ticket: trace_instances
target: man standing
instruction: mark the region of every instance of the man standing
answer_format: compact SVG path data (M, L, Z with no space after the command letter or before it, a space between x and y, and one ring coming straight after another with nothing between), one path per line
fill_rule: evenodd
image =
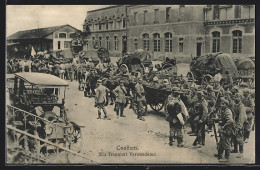
M125 96L127 92L125 87L124 86L124 80L120 80L120 85L116 87L113 91L113 93L114 93L116 97L115 104L115 109L117 117L118 119L119 115L120 117L125 117L123 113L126 101L126 97ZM120 116L119 113L119 111L120 112Z
M183 139L183 131L184 119L185 121L188 117L188 114L186 108L180 98L180 92L178 88L173 88L172 95L171 95L168 97L166 106L167 110L167 114L166 121L168 121L170 126L169 145L172 146L173 144L174 133L176 135L178 145L178 147L182 147L184 146Z
M233 86L233 80L231 75L228 69L226 72L226 78L224 83L224 87L226 87L223 89L231 89Z
M235 103L236 103L234 111L235 123L235 130L236 132L234 140L234 151L233 149L232 153L238 153L238 147L239 145L239 149L240 155L236 158L240 158L243 157L243 150L244 138L244 134L243 127L246 121L246 113L245 108L242 102L242 95L240 93L236 93L235 96Z
M245 89L243 92L244 97L242 98L242 102L246 108L247 122L245 125L244 130L245 130L244 133L244 137L245 143L247 143L250 135L250 131L251 133L253 123L254 115L255 104L251 96L250 97L250 93L249 89Z
M197 136L194 142L193 141L193 146L197 146L198 143L200 148L202 144L204 147L205 145L205 126L208 115L208 104L204 97L204 95L202 91L198 91L197 94L198 101L196 102L194 111L197 112L197 116L196 116L198 120L197 121L196 136Z
M229 103L227 99L222 98L221 100L220 107L220 115L221 120L219 123L220 127L219 132L220 136L220 140L218 144L218 157L219 161L223 161L223 157L222 157L224 150L225 152L225 156L226 160L224 161L229 161L230 156L231 142L231 138L233 135L233 118L231 110L228 107Z
M96 119L101 119L101 109L103 110L104 114L104 118L107 118L107 112L105 108L106 98L107 94L109 91L109 89L102 85L102 80L98 80L97 82L98 86L96 89L95 101L95 105L98 109L98 118Z
M143 80L141 79L140 78L135 86L136 101L137 103L137 110L138 114L137 119L144 121L146 120L142 117L144 110L143 112L143 107L146 106L146 102L145 93L143 85Z
M155 76L156 75L154 71L153 70L153 65L151 65L153 64L149 65L149 72L147 76L147 79L145 79L149 82L151 82Z

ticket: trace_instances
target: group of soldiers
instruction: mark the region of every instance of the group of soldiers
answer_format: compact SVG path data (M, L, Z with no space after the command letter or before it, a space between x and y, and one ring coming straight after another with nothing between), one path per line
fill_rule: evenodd
M218 152L217 156L220 161L228 161L230 157L230 153L239 153L238 158L243 157L244 143L247 143L250 136L250 132L254 129L255 104L254 99L254 92L246 88L243 91L233 84L232 77L227 70L223 79L218 68L214 78L208 85L197 85L195 81L191 79L187 79L183 77L171 77L168 73L163 80L159 80L152 64L148 72L143 76L135 72L127 74L123 71L115 72L109 76L117 75L119 84L113 88L106 87L106 78L99 77L97 80L97 86L94 90L95 94L95 105L98 109L98 119L101 119L101 109L104 113L104 118L107 118L107 112L105 108L108 101L107 94L115 96L115 110L117 117L125 117L124 109L129 101L131 109L134 102L137 106L137 118L144 121L145 112L143 108L147 105L146 102L144 86L151 86L157 89L170 89L172 93L168 97L165 104L166 119L169 123L170 130L169 139L169 145L172 146L175 138L177 141L177 147L184 147L183 136L183 130L184 126L190 126L191 130L188 134L197 136L193 144L194 147L202 147L206 145L206 132L210 132L214 130L217 144ZM129 100L129 89L130 91L130 98L133 100ZM133 87L128 88L131 83ZM225 151L225 158L222 157ZM110 104L114 104L112 99ZM218 135L220 139L218 140Z
M128 72L120 69L116 66L109 62L107 63L100 62L96 65L90 60L81 60L74 62L58 62L53 64L40 60L32 61L28 60L24 62L15 59L7 61L7 73L22 72L28 72L32 71L49 73L61 78L66 79L71 81L76 80L79 84L79 90L83 90L86 97L95 97L95 106L98 110L97 119L101 119L101 111L103 111L105 119L109 119L105 108L108 104L110 98L111 105L115 104L114 108L117 118L121 117L125 117L124 110L129 102L132 109L136 105L137 115L137 119L144 121L146 102L144 86L150 86L156 89L161 89L170 90L171 93L165 103L166 121L168 121L170 130L169 135L169 145L172 146L175 138L177 141L177 147L184 147L183 136L183 128L188 125L192 130L187 134L193 134L197 137L193 143L194 147L202 147L206 145L206 132L214 130L217 144L218 152L217 156L220 161L228 161L230 157L230 153L239 153L238 158L243 156L244 145L248 140L251 132L254 128L255 105L254 94L250 89L241 90L233 84L232 77L227 70L223 79L220 73L220 69L216 69L215 77L208 85L197 85L193 79L186 79L184 76L174 77L166 72L165 76L161 81L157 76L156 70L154 66L150 65L147 73L142 75L137 71ZM35 63L39 63L37 71L33 69ZM217 133L219 133L220 140L218 142ZM225 159L223 159L223 154L225 150Z

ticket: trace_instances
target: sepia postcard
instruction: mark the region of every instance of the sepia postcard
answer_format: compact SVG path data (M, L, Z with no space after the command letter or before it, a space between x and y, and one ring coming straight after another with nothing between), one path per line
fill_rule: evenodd
M129 164L255 164L255 5L227 5L215 4L209 5L170 4L166 5L6 5L6 118L5 131L6 165L55 164L84 164L88 165Z

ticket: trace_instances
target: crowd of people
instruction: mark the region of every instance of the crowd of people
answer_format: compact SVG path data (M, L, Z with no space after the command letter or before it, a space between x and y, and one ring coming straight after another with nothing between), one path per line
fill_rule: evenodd
M83 90L86 97L94 97L97 110L97 119L101 119L102 110L104 114L104 119L108 119L108 115L106 108L110 101L110 105L115 105L114 110L117 117L125 117L124 110L129 103L132 109L136 104L137 112L137 120L145 121L144 116L146 113L146 93L143 86L149 86L158 89L164 89L172 92L165 102L166 121L169 121L169 145L172 146L175 139L177 140L177 147L184 147L183 136L183 130L184 126L189 126L192 130L187 133L196 135L196 139L193 143L194 147L204 147L206 144L205 137L207 131L216 131L215 136L219 133L220 141L216 138L218 150L217 158L221 161L228 161L230 157L230 153L239 153L238 158L243 157L244 143L247 143L251 132L254 128L255 104L253 91L246 88L242 90L233 84L233 79L227 70L225 73L225 78L222 79L221 70L217 69L213 80L208 85L198 85L195 80L180 76L171 76L167 71L162 79L158 79L158 70L151 64L149 67L148 72L142 75L137 71L129 71L120 69L110 62L106 63L100 62L96 65L89 59L74 61L52 63L41 60L25 61L13 59L7 61L7 73L24 72L39 72L52 74L58 77L72 81L78 81L79 85L79 90ZM225 159L222 158L225 150ZM218 127L216 130L216 123Z

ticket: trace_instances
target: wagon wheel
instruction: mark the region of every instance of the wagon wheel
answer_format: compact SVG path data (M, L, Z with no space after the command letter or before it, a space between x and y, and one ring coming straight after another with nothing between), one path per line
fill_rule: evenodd
M126 70L128 74L129 72L129 70L126 64L122 64L121 66L120 64L120 69L123 70L121 71Z
M204 76L203 76L202 80L201 85L206 85L210 84L210 81L214 78L210 75L208 74Z
M194 82L194 74L193 73L189 71L187 74L187 78L190 79L192 79Z
M163 110L164 104L165 103L159 103L155 104L150 104L150 106L153 110L157 112L161 110L162 108Z

